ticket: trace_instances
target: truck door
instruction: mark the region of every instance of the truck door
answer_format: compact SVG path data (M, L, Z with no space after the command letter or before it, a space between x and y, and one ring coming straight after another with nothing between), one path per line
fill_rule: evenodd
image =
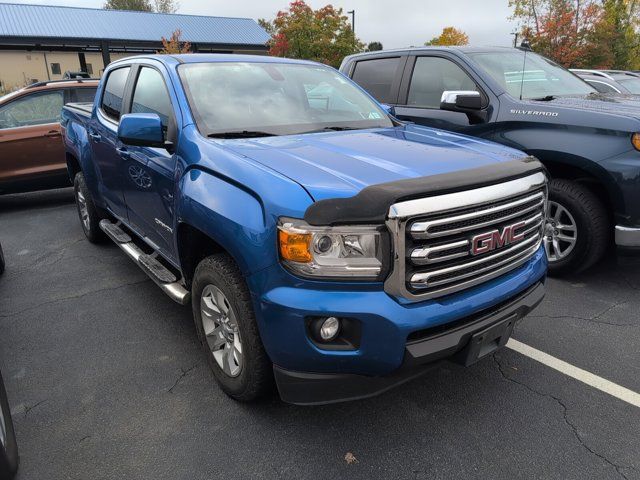
M122 147L117 134L119 119L123 112L124 102L131 66L111 70L108 74L99 105L88 126L88 132L94 160L98 168L100 178L98 183L98 187L102 196L113 213L117 216L126 220L126 206L123 194L123 186L122 165L124 161Z
M126 180L123 184L130 225L157 246L161 252L170 258L174 258L173 236L174 222L174 173L176 162L175 156L165 148L140 147L127 145L123 148L128 159L121 163L122 173ZM139 65L134 73L135 81L131 98L129 113L154 113L160 115L166 140L175 140L176 118L172 101L162 73L151 65Z
M488 136L492 130L489 121L492 109L489 105L489 100L486 94L473 78L457 63L452 59L435 54L431 55L411 56L407 62L398 99L398 105L395 109L398 118L411 121L423 125L478 136ZM443 91L479 91L483 98L484 112L470 114L441 110L440 105Z

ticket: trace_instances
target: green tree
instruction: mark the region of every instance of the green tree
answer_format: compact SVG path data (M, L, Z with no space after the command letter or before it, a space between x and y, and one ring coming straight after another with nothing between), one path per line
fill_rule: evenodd
M469 37L465 32L454 27L450 26L444 28L439 36L433 38L429 41L424 43L427 46L455 46L468 45L469 41Z
M172 14L176 13L179 7L179 3L174 0L154 0L154 11L160 13L165 13Z
M149 0L107 0L102 8L116 10L122 10L145 11L149 12L154 11Z
M375 51L379 51L383 50L383 46L381 42L375 41L374 42L370 42L367 47L367 51L371 51L369 52Z
M337 9L330 5L314 10L302 0L291 2L288 9L284 11L279 11L273 21L260 20L259 22L272 37L269 43L271 55L312 60L338 67L345 56L365 50L364 45L355 35L342 9Z
M566 66L576 67L632 69L640 68L640 38L637 30L640 5L640 0L509 0L509 6L514 10L511 18L518 21L523 36L529 39L534 50L545 55Z

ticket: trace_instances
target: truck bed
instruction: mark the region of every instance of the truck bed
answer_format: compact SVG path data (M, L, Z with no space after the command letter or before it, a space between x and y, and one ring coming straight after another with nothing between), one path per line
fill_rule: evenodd
M79 114L86 116L90 116L93 108L93 103L89 102L80 102L76 103L70 103L66 104L64 108L67 108L74 111Z

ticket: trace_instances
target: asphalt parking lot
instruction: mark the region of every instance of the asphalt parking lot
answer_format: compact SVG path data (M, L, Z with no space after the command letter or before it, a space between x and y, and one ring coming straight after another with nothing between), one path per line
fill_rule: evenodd
M198 347L190 310L176 305L113 245L93 246L83 236L69 189L41 193L0 197L0 237L7 259L7 271L0 281L0 361L16 427L21 458L19 479L110 479L317 478L408 479L467 478L640 479L640 409L507 348L468 369L450 364L374 399L323 407L298 407L284 404L275 398L253 405L236 404L218 390ZM513 338L631 390L640 393L640 261L611 258L588 274L567 280L550 280L547 298L533 315L517 327Z

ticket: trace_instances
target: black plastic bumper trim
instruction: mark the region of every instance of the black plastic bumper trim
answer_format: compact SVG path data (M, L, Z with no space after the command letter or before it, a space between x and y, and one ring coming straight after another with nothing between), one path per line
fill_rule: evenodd
M502 306L497 310L480 317L476 320L447 331L407 344L403 363L397 370L387 376L370 376L351 374L296 372L274 365L274 376L282 400L288 403L303 405L318 405L336 403L373 397L424 374L438 365L440 361L449 358L455 360L455 354L464 350L473 335L510 317L520 319L533 310L544 299L545 287L542 281L531 287L508 304Z

